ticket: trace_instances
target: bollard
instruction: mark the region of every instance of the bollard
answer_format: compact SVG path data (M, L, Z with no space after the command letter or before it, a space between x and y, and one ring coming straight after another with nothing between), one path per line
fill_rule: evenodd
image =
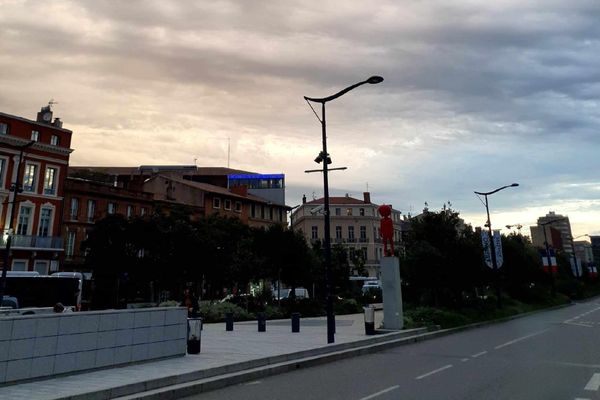
M234 326L233 313L229 312L225 314L226 330L227 331L232 331L234 330Z
M187 351L188 354L200 354L201 342L202 318L188 318Z
M374 335L375 333L375 324L374 317L375 309L372 305L368 307L363 307L364 311L365 333L367 335Z
M260 312L257 314L258 326L258 332L265 332L266 330L266 316L264 312Z
M292 333L296 333L300 332L300 313L299 313L296 312L291 314L292 329Z

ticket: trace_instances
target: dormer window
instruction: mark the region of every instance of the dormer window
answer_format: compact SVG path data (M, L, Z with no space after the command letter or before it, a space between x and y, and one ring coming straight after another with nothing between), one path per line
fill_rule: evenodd
M60 141L59 140L59 136L55 135L52 135L51 138L50 144L56 146L58 146Z
M33 130L32 129L31 136L31 140L36 142L39 141L40 134L39 131Z
M4 135L8 134L8 125L5 123L0 123L0 134Z

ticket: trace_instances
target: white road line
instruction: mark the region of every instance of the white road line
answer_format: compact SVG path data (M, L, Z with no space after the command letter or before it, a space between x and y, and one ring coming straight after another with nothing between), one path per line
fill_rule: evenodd
M418 380L422 379L424 378L442 371L452 367L454 366L450 364L429 372L419 376L414 379Z
M476 358L481 356L487 354L487 351L482 351L482 352L475 354L470 357L475 358Z
M576 398L573 400L589 400L591 399L585 398Z
M470 360L469 358L462 358L461 360L462 362L466 362Z
M550 329L546 329L541 331L530 334L510 341L502 344L495 347L493 348L497 350L502 348L516 343L529 338L539 335L548 331Z
M396 385L380 391L378 392L362 398L358 400L368 400L376 397L381 395L399 388L399 385Z
M246 385L256 385L262 383L262 381L258 380L256 381L254 381L250 382L244 384Z
M584 390L591 391L597 391L600 387L600 373L594 373L585 387Z

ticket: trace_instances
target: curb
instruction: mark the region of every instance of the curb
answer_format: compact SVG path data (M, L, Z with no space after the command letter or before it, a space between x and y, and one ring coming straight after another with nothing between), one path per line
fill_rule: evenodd
M563 308L576 304L574 302L537 310L489 321L484 321L452 328L440 329L411 336L398 338L392 338L393 334L382 336L368 344L352 342L341 344L344 348L312 355L302 355L294 353L297 357L281 361L274 360L285 356L271 357L272 361L262 365L251 367L245 366L234 371L225 371L221 374L217 373L195 379L189 379L185 382L181 382L166 386L150 388L134 393L119 395L122 397L111 397L119 394L113 392L109 399L120 400L172 400L218 389L228 386L296 370L328 363L348 358L370 354L400 346L419 342L490 325L505 322L519 318ZM324 349L331 350L333 346L310 350L298 353L310 353L311 351ZM72 397L68 400L79 400L84 398ZM254 361L262 361L270 359L262 359ZM241 367L243 363L235 365Z

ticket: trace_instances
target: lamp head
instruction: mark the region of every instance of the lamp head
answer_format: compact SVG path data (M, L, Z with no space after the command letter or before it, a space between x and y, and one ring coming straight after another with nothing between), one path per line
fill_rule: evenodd
M513 187L517 187L520 185L517 183L513 183L509 186Z
M384 79L383 77L379 76L371 76L371 77L367 79L367 83L372 84L376 84L381 83Z

